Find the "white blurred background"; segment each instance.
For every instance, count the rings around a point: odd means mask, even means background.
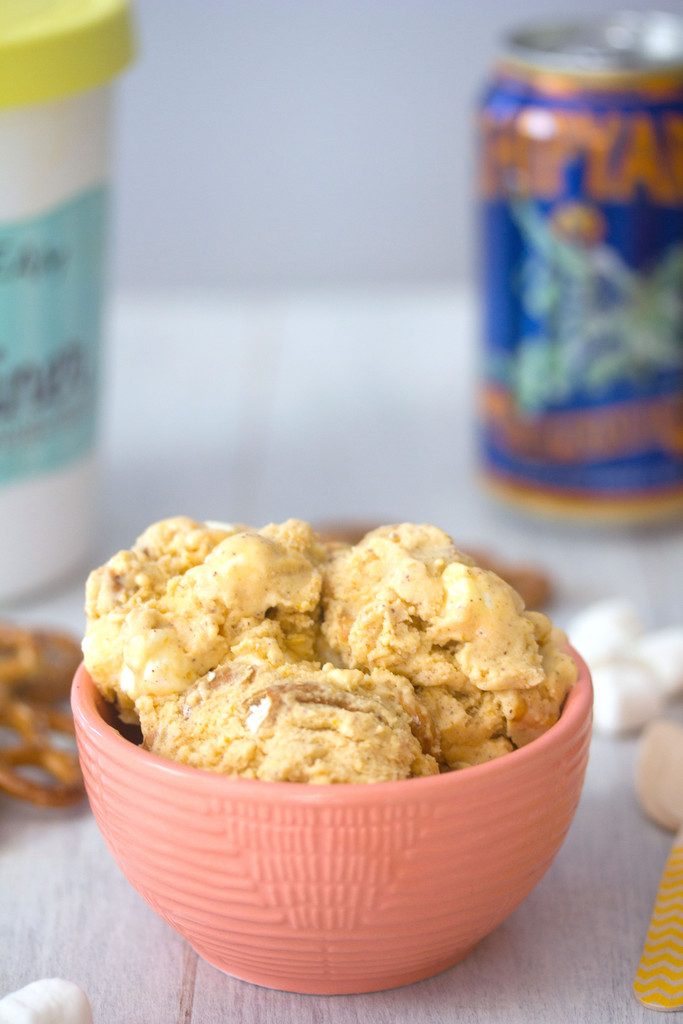
[[[397,285],[449,283],[472,275],[475,223],[473,215],[475,104],[505,27],[526,21],[588,15],[615,9],[609,0],[412,0],[136,0],[141,55],[120,86],[115,266],[116,283],[134,288],[159,287],[280,288],[325,285]],[[681,10],[681,0],[629,5]]]

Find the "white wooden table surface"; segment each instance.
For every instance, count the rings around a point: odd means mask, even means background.
[[[558,621],[587,601],[614,594],[630,595],[653,625],[683,621],[683,534],[680,529],[593,533],[520,519],[488,503],[474,483],[471,425],[474,322],[468,297],[448,292],[352,293],[237,299],[169,294],[119,299],[113,309],[105,422],[100,534],[93,564],[129,542],[151,520],[175,513],[259,524],[293,515],[314,520],[344,518],[433,521],[449,529],[461,544],[489,546],[511,557],[545,563],[559,581]],[[631,787],[635,742],[595,739],[585,793],[572,831],[551,871],[519,910],[460,965],[429,981],[402,990],[357,997],[306,997],[273,992],[231,979],[198,960],[186,944],[150,910],[125,881],[108,853],[86,806],[70,811],[40,811],[0,797],[0,994],[43,976],[59,975],[80,983],[94,1003],[96,1024],[213,1024],[225,1021],[288,1024],[407,1024],[642,1021],[651,1016],[632,999],[630,982],[670,838],[640,816]],[[83,571],[71,583],[34,603],[5,610],[19,620],[66,625],[80,632]]]

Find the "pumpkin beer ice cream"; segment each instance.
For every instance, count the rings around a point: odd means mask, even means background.
[[[490,760],[531,741],[556,722],[577,670],[564,648],[564,636],[540,613],[525,610],[520,596],[492,571],[478,567],[436,526],[406,524],[375,529],[355,545],[323,542],[306,523],[294,520],[260,529],[199,523],[179,516],[150,526],[130,550],[120,552],[89,576],[86,595],[87,629],[83,647],[86,667],[105,698],[116,704],[122,720],[140,723],[144,746],[163,757],[213,771],[268,780],[326,783],[389,781],[447,771]]]

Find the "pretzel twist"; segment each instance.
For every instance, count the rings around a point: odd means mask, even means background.
[[[73,676],[80,659],[80,647],[73,638],[62,632],[42,630],[33,631],[8,624],[0,624],[0,791],[40,806],[64,806],[80,800],[85,795],[76,750],[64,748],[56,739],[56,733],[73,737],[74,729],[71,714],[51,706],[67,697]]]
[[[17,742],[0,749],[0,789],[8,794],[41,806],[64,806],[80,800],[83,795],[83,783],[76,753],[53,745],[52,733],[74,735],[73,721],[68,713],[49,708],[36,708],[22,701],[5,697],[0,705],[0,728],[16,734]],[[37,769],[33,776],[24,775],[19,769],[28,767]]]

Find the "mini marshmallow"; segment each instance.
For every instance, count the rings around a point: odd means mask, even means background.
[[[592,670],[594,693],[594,724],[597,731],[613,735],[635,731],[639,729],[662,712],[665,700],[656,672],[645,662],[635,657],[623,657],[601,661]]]
[[[683,691],[683,627],[672,627],[648,633],[636,640],[632,647],[633,653],[652,668],[658,676],[661,692],[667,696],[672,696]]]
[[[92,1012],[90,1002],[84,992],[72,982],[57,978],[37,980],[0,1000],[0,1024],[93,1024]]]
[[[566,630],[572,644],[593,670],[600,662],[622,654],[643,632],[643,625],[635,606],[627,599],[615,598],[592,604],[575,616]]]
[[[208,529],[215,530],[223,530],[227,532],[233,532],[235,529],[235,525],[231,523],[213,520],[206,520],[204,524]]]

